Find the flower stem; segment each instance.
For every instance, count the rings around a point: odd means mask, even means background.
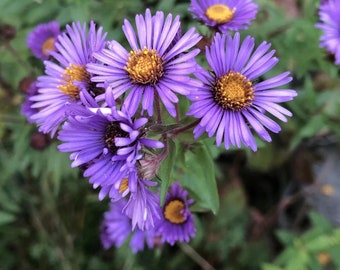
[[[173,138],[179,134],[191,128],[196,126],[200,121],[200,119],[197,120],[193,122],[188,124],[188,125],[175,129],[170,132],[171,134],[171,138]]]
[[[34,76],[34,72],[31,69],[27,64],[25,61],[23,61],[19,55],[19,54],[12,46],[9,42],[6,42],[5,45],[6,48],[18,62],[21,66],[23,66],[30,75],[31,76],[33,77]]]
[[[180,243],[179,246],[184,253],[186,254],[194,261],[199,265],[200,265],[203,270],[214,270],[214,267],[199,254],[189,245],[186,243]]]
[[[157,92],[155,92],[155,103],[157,115],[157,118],[156,123],[158,124],[162,124],[161,108],[160,104],[160,100],[159,96]]]

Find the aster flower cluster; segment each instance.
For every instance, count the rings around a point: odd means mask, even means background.
[[[284,122],[293,114],[278,103],[290,102],[297,94],[293,89],[280,88],[292,80],[288,71],[262,81],[262,76],[272,69],[278,62],[270,43],[264,41],[256,48],[254,37],[248,36],[242,41],[238,30],[246,29],[256,16],[258,5],[250,0],[235,1],[231,0],[192,0],[189,10],[195,18],[212,29],[214,34],[205,50],[206,65],[197,64],[196,55],[204,53],[195,47],[202,37],[194,27],[186,31],[181,26],[180,17],[158,11],[153,14],[148,8],[144,14],[136,15],[134,23],[125,18],[122,28],[128,47],[115,40],[106,40],[107,33],[93,22],[88,25],[74,22],[61,31],[59,25],[55,22],[40,25],[29,35],[27,44],[34,55],[44,61],[45,71],[34,83],[22,110],[27,119],[38,126],[39,131],[50,135],[59,141],[58,151],[70,153],[71,166],[79,168],[95,189],[99,189],[99,200],[110,199],[110,208],[105,214],[101,229],[101,237],[104,248],[121,246],[131,234],[130,245],[133,252],[141,251],[146,244],[151,248],[163,243],[189,242],[195,235],[196,229],[190,207],[194,202],[189,190],[182,189],[181,180],[175,182],[173,178],[160,179],[158,172],[170,152],[169,139],[174,140],[179,133],[190,131],[196,141],[204,132],[209,137],[215,136],[217,146],[224,145],[225,149],[245,146],[257,151],[256,136],[267,142],[272,140],[269,132],[278,133],[281,128],[272,116]],[[190,108],[183,114],[192,121],[184,124],[181,103],[184,99],[190,102]]]
[[[145,243],[150,249],[165,242],[174,245],[177,241],[184,242],[189,242],[190,238],[195,236],[196,229],[194,224],[193,215],[188,207],[195,202],[193,199],[187,199],[188,191],[182,189],[178,182],[176,180],[170,188],[165,201],[164,206],[159,209],[159,219],[157,219],[155,225],[149,229],[143,230],[138,228],[134,229],[130,218],[126,215],[124,215],[124,209],[126,206],[123,201],[119,201],[116,203],[111,202],[109,210],[104,215],[104,219],[101,226],[101,238],[104,248],[109,249],[111,246],[120,247],[131,234],[131,237],[129,245],[134,253],[144,249]]]

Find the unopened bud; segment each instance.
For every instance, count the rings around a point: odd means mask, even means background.
[[[205,50],[206,46],[210,46],[211,42],[211,41],[208,37],[204,36],[203,36],[201,40],[196,44],[196,47],[200,49],[203,53]]]
[[[29,90],[31,85],[34,81],[32,78],[28,77],[24,77],[24,78],[20,80],[19,84],[19,88],[22,93],[27,94],[28,90]]]
[[[155,236],[153,239],[153,244],[155,248],[160,248],[164,245],[162,241],[162,237],[160,236]]]
[[[7,24],[2,24],[4,25],[0,25],[0,37],[2,40],[6,40],[8,41],[13,39],[16,35],[16,30],[14,26]]]
[[[42,150],[49,146],[51,142],[51,137],[50,139],[49,135],[41,133],[42,132],[34,132],[31,136],[30,144],[32,148],[36,149],[37,150]]]

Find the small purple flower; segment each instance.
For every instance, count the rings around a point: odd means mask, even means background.
[[[179,38],[177,34],[181,31],[179,15],[172,20],[171,14],[164,18],[163,12],[159,11],[153,16],[148,8],[145,15],[137,15],[135,19],[137,31],[137,36],[133,27],[129,21],[125,20],[123,27],[124,33],[132,50],[128,51],[116,41],[109,42],[108,48],[94,54],[94,57],[102,64],[96,63],[88,65],[88,70],[95,75],[92,80],[102,87],[107,83],[108,84],[107,91],[111,91],[116,99],[125,93],[124,105],[128,108],[131,115],[134,115],[141,103],[142,109],[147,111],[150,116],[153,116],[154,100],[159,98],[162,102],[167,110],[172,116],[176,116],[176,110],[174,104],[178,102],[178,98],[175,94],[187,95],[199,85],[197,81],[189,76],[195,69],[197,65],[194,58],[199,52],[198,48],[187,53],[201,38],[194,28],[191,29]]]
[[[131,226],[131,222],[129,218],[123,214],[122,215],[122,210],[125,205],[125,201],[122,200],[114,203],[110,203],[110,209],[104,213],[104,219],[101,225],[101,242],[105,249],[109,249],[112,246],[120,247],[125,241],[127,237],[131,234],[132,230]]]
[[[126,203],[125,199],[114,203],[110,202],[110,210],[104,213],[104,219],[101,226],[101,234],[100,236],[102,244],[105,249],[109,249],[110,247],[114,246],[118,248],[123,244],[130,235],[132,235],[129,245],[133,253],[137,253],[139,251],[144,250],[145,243],[150,249],[154,247],[154,239],[155,237],[154,230],[142,231],[137,228],[134,230],[132,230],[131,219],[122,213],[122,211]]]
[[[225,33],[229,30],[236,30],[247,29],[253,19],[255,19],[257,13],[258,5],[251,0],[191,0],[191,5],[189,10],[192,14],[194,18],[200,21],[206,25],[217,30],[222,33]]]
[[[72,114],[64,124],[59,132],[58,139],[63,143],[57,147],[61,152],[71,152],[70,158],[73,160],[72,167],[85,166],[84,177],[90,177],[89,182],[96,188],[100,186],[102,188],[98,198],[102,199],[109,194],[109,197],[114,196],[117,189],[119,190],[123,178],[129,178],[129,189],[134,192],[136,189],[136,170],[134,166],[137,160],[141,159],[142,155],[141,151],[142,147],[159,148],[164,147],[161,142],[151,139],[146,138],[141,131],[148,120],[145,118],[141,118],[133,120],[125,113],[114,108],[96,108],[88,109],[79,105],[78,107],[73,106],[73,110]],[[114,194],[110,195],[111,191]]]
[[[31,116],[38,112],[38,110],[31,107],[33,103],[30,99],[33,96],[37,94],[38,90],[36,83],[36,81],[32,81],[25,92],[25,99],[21,106],[21,114],[24,115],[29,123],[33,123],[34,122],[31,118]]]
[[[324,47],[331,53],[335,55],[335,64],[340,64],[340,2],[336,0],[328,0],[330,1],[325,1],[320,5],[319,14],[320,20],[321,22],[316,24],[316,27],[322,30],[324,32],[320,38],[320,47]]]
[[[47,60],[50,56],[51,52],[56,51],[55,43],[57,38],[60,33],[60,24],[56,21],[51,21],[51,22],[40,24],[31,32],[29,34],[27,40],[27,45],[28,47],[36,57],[42,60]]]
[[[295,90],[287,89],[274,89],[288,83],[292,80],[288,71],[263,81],[257,82],[258,78],[262,76],[278,63],[278,58],[273,57],[275,50],[268,51],[271,45],[263,41],[254,52],[253,50],[255,45],[254,38],[247,36],[241,44],[239,32],[233,36],[217,34],[210,48],[206,48],[206,57],[212,72],[202,69],[194,74],[203,81],[204,86],[194,93],[187,97],[193,101],[188,113],[201,120],[194,130],[195,139],[206,131],[210,137],[216,134],[216,143],[219,147],[223,140],[226,150],[232,145],[240,148],[242,143],[256,152],[257,146],[252,131],[253,130],[265,141],[272,141],[267,129],[275,133],[281,130],[280,125],[264,114],[267,112],[284,122],[288,121],[285,116],[292,116],[291,112],[276,103],[291,101],[297,94]]]
[[[35,102],[31,107],[40,111],[31,117],[38,124],[40,132],[49,133],[53,136],[61,124],[67,117],[67,104],[77,104],[82,103],[82,100],[86,100],[86,95],[91,95],[95,96],[98,90],[91,82],[91,75],[86,69],[86,64],[95,60],[92,56],[93,53],[103,48],[104,46],[106,34],[102,34],[102,26],[97,31],[95,25],[92,21],[88,32],[85,22],[82,27],[79,22],[66,26],[66,32],[60,35],[55,45],[57,51],[50,54],[56,61],[45,61],[45,75],[38,77],[38,82],[39,94],[32,97],[31,100]]]
[[[151,181],[144,180],[139,178],[137,181],[137,187],[136,192],[131,193],[128,202],[122,211],[131,219],[132,225],[133,230],[137,225],[140,230],[150,230],[155,227],[155,226],[160,219],[161,218],[159,202],[159,197],[149,188],[158,184]]]
[[[156,230],[156,234],[161,236],[162,242],[166,242],[173,246],[176,241],[185,242],[189,242],[191,238],[195,236],[196,230],[192,213],[190,211],[189,206],[194,203],[194,199],[188,199],[188,191],[182,189],[176,180],[170,188],[167,194],[164,205],[162,210],[163,214],[161,220],[157,225]]]

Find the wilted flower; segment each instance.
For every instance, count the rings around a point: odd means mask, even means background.
[[[199,137],[202,133],[207,132],[209,137],[216,135],[216,142],[218,146],[224,141],[225,148],[229,149],[231,145],[239,147],[243,144],[256,152],[257,146],[251,128],[265,141],[272,141],[267,129],[275,133],[281,130],[280,126],[273,120],[264,114],[268,112],[282,121],[287,121],[286,116],[293,115],[288,110],[277,104],[292,100],[297,94],[295,90],[285,89],[274,89],[291,81],[288,71],[263,81],[255,81],[278,63],[278,59],[274,56],[275,50],[267,52],[271,45],[263,41],[254,52],[254,38],[247,36],[241,44],[239,32],[233,36],[217,34],[210,48],[206,48],[206,57],[212,72],[202,69],[194,74],[205,83],[199,90],[189,96],[193,103],[190,108],[188,114],[201,119],[194,131],[195,138]]]
[[[139,173],[143,176],[143,179],[150,180],[154,178],[158,172],[162,160],[158,155],[150,154],[145,154],[143,158],[139,161],[140,165]]]

